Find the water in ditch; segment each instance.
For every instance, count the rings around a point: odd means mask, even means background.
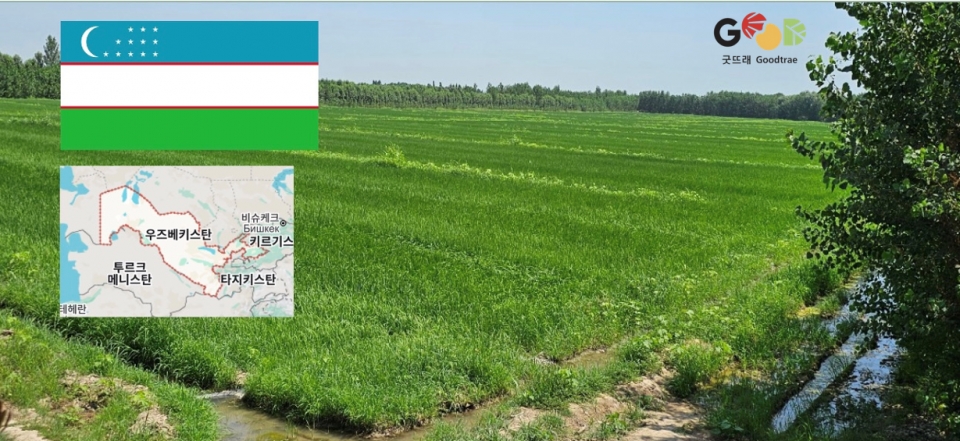
[[[857,350],[873,338],[868,334],[853,332],[837,351],[823,362],[812,380],[807,383],[800,392],[793,396],[775,416],[771,424],[775,432],[781,433],[787,430],[797,418],[809,410],[832,385],[837,385],[831,399],[813,410],[814,419],[818,421],[820,431],[827,435],[835,435],[844,429],[849,428],[851,423],[846,417],[848,410],[862,406],[874,406],[878,408],[882,405],[881,391],[892,379],[893,366],[898,358],[899,350],[895,339],[883,335],[876,339],[876,347],[867,351],[858,357]],[[839,325],[845,321],[863,319],[860,315],[851,310],[845,305],[837,317],[824,323],[825,328],[835,336]],[[839,377],[852,366],[849,374],[838,384]],[[882,277],[876,277],[876,283],[883,283]]]
[[[208,395],[203,397],[211,401],[220,418],[220,424],[225,434],[224,441],[357,441],[368,439],[359,435],[319,429],[314,429],[292,423],[246,406],[241,401],[242,392],[229,391]],[[453,424],[463,424],[469,427],[479,421],[481,411],[474,411],[447,415],[439,420]],[[430,430],[427,426],[406,431],[387,438],[391,441],[415,441],[423,439]]]

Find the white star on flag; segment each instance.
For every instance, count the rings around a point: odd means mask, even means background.
[[[158,30],[157,26],[156,28],[155,26],[153,29],[153,32],[157,32]]]
[[[156,57],[158,56],[158,53],[157,52],[153,52],[153,56]]]
[[[141,57],[144,57],[145,55],[145,53],[143,52],[141,52]]]
[[[103,56],[106,57],[110,56],[109,55],[109,54],[108,52],[104,52]]]
[[[153,42],[154,45],[157,45],[158,44],[158,40],[156,39],[154,39]]]
[[[120,57],[121,55],[120,51],[119,53],[118,51],[116,54],[117,57]]]
[[[141,27],[141,32],[145,32],[145,28],[143,27]]]
[[[133,40],[128,40],[128,44],[133,44]]]
[[[128,52],[128,57],[132,57],[133,55],[133,53],[132,52]]]
[[[129,28],[128,29],[129,32],[133,32],[133,28],[131,27]]]
[[[117,45],[121,44],[121,40],[117,39],[119,40],[116,40],[116,44],[119,44]]]
[[[141,44],[145,44],[145,40],[142,39],[141,42]]]

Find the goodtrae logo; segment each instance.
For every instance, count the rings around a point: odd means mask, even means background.
[[[735,28],[739,22],[731,18],[724,18],[718,21],[714,29],[714,37],[721,46],[732,47],[738,44],[743,36],[749,39],[754,39],[760,48],[769,51],[777,48],[782,44],[786,46],[794,46],[800,44],[806,36],[806,28],[799,20],[790,18],[784,19],[782,29],[773,23],[768,23],[766,18],[763,14],[752,12],[744,17],[739,29]],[[726,28],[725,35],[721,32]]]

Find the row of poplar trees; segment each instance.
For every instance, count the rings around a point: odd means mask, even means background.
[[[60,48],[56,39],[52,36],[48,36],[42,52],[36,52],[33,57],[25,60],[18,55],[12,55],[0,53],[0,98],[43,98],[60,99]]]
[[[562,91],[558,85],[551,88],[523,83],[505,86],[488,84],[485,89],[465,85],[434,83],[426,85],[401,83],[384,84],[379,81],[360,83],[338,80],[321,80],[319,94],[320,104],[335,106],[420,108],[486,108],[577,111],[637,111],[653,113],[665,113],[801,120],[819,120],[822,101],[816,93],[808,92],[793,95],[732,92],[712,92],[702,96],[690,94],[676,95],[661,91],[652,91],[630,94],[625,91],[602,90],[598,87],[592,92]]]
[[[570,91],[522,83],[505,86],[488,84],[486,88],[452,84],[384,84],[379,81],[364,83],[336,80],[319,80],[319,99],[321,104],[335,106],[441,108],[485,108],[578,111],[628,111],[802,120],[818,120],[822,100],[815,93],[803,93],[791,96],[733,92],[708,93],[702,96],[689,94],[673,95],[666,92],[646,92],[631,94],[621,90]],[[0,98],[60,98],[60,47],[54,36],[48,36],[42,51],[25,60],[19,56],[0,53]]]

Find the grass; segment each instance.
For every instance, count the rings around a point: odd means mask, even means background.
[[[198,440],[214,439],[218,432],[216,415],[209,403],[196,398],[196,391],[160,380],[156,376],[123,364],[115,357],[94,347],[64,340],[53,332],[37,325],[31,320],[20,319],[5,311],[0,311],[0,328],[5,331],[0,340],[0,400],[19,409],[18,418],[22,417],[24,409],[32,409],[40,418],[26,422],[27,427],[52,440],[144,440],[163,439],[157,430],[137,433],[130,430],[140,413],[156,406],[167,416],[179,439]],[[69,371],[101,377],[101,383],[75,384],[63,381]],[[111,383],[112,379],[119,379],[127,384],[146,386],[146,390],[124,390]]]
[[[826,124],[669,115],[321,108],[318,152],[67,152],[58,149],[57,101],[0,101],[0,262],[9,276],[0,281],[0,307],[106,348],[126,360],[187,384],[213,388],[230,387],[239,371],[247,372],[247,400],[263,409],[303,421],[368,431],[416,424],[448,410],[455,410],[500,396],[533,397],[529,403],[549,407],[608,386],[631,372],[567,373],[531,361],[536,353],[560,361],[587,349],[629,341],[627,359],[694,341],[722,350],[722,359],[687,349],[675,364],[694,389],[720,364],[734,360],[740,368],[771,371],[787,353],[830,346],[831,341],[794,313],[810,300],[814,266],[802,259],[806,247],[793,208],[825,205],[833,196],[823,191],[818,169],[790,150],[783,137],[787,129],[804,130],[815,139],[829,136]],[[57,167],[61,165],[162,165],[294,165],[297,191],[296,309],[294,318],[242,320],[57,319]]]

